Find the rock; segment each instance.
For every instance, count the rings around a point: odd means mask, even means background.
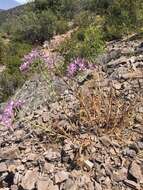
[[[22,179],[23,176],[17,172],[16,172],[14,177],[13,182],[16,186],[17,185],[20,183],[21,183]]]
[[[107,67],[114,67],[118,65],[122,64],[122,65],[127,63],[127,61],[128,61],[126,57],[120,57],[120,58],[112,61],[107,64]]]
[[[124,180],[125,186],[126,184],[129,188],[130,187],[135,190],[141,190],[140,187],[141,186],[137,183],[133,181],[129,180]]]
[[[116,173],[114,170],[113,176],[113,180],[117,182],[123,181],[127,179],[127,175],[128,171],[127,169],[123,167],[122,169],[116,171]]]
[[[6,172],[8,168],[7,169],[7,165],[3,162],[1,163],[0,164],[0,173]]]
[[[51,149],[47,150],[44,154],[45,159],[49,161],[50,162],[59,161],[61,158],[61,156],[59,152],[56,152]]]
[[[1,159],[5,159],[8,160],[6,159],[12,160],[18,158],[20,154],[18,147],[11,147],[13,148],[9,148],[3,151],[1,151],[0,157]]]
[[[42,117],[43,122],[45,123],[49,121],[49,113],[47,112],[43,112]]]
[[[118,82],[114,82],[113,85],[113,86],[116,90],[120,90],[122,88],[122,84]]]
[[[95,190],[102,190],[102,188],[100,184],[95,181],[94,186],[95,186]]]
[[[70,179],[66,179],[68,180],[64,183],[64,188],[62,189],[67,190],[77,190],[77,186],[73,180],[69,178]]]
[[[53,181],[48,178],[44,177],[46,178],[42,178],[37,181],[37,185],[35,186],[37,186],[37,190],[59,190],[58,186],[53,184]]]
[[[44,164],[44,168],[45,172],[49,173],[53,173],[55,168],[53,164],[45,162],[47,163]]]
[[[136,151],[132,149],[128,148],[127,148],[123,150],[123,154],[124,156],[128,156],[132,158],[134,158],[136,155]]]
[[[137,182],[142,183],[143,183],[143,176],[140,165],[138,164],[134,161],[133,161],[130,166],[129,169],[129,174],[137,180]]]
[[[17,130],[15,133],[16,139],[18,140],[22,140],[24,138],[25,134],[24,130]]]
[[[109,147],[112,143],[110,139],[109,140],[108,136],[103,136],[99,139],[103,145]]]
[[[21,184],[22,188],[24,188],[26,190],[33,190],[35,187],[38,176],[37,177],[37,172],[36,171],[28,170],[22,180]]]
[[[18,186],[16,185],[12,185],[11,188],[11,190],[18,190]]]
[[[30,153],[27,158],[27,161],[34,161],[38,159],[38,155],[34,153]]]
[[[92,169],[94,165],[91,161],[87,160],[84,160],[83,165],[89,170],[91,170]]]
[[[67,180],[69,176],[69,173],[64,171],[60,171],[56,173],[55,176],[55,184],[62,183],[62,182]]]

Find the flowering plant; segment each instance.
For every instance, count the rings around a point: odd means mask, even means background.
[[[0,124],[1,124],[9,128],[13,128],[13,120],[15,113],[16,109],[22,108],[21,107],[23,103],[23,102],[19,100],[20,101],[14,101],[12,100],[8,102],[2,114],[1,116],[0,114]]]

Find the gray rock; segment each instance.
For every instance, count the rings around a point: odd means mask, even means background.
[[[123,150],[123,154],[124,156],[128,156],[132,158],[136,156],[136,151],[132,149],[128,148],[127,148]]]

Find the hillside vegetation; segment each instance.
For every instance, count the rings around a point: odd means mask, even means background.
[[[124,36],[134,33],[142,33],[143,21],[143,4],[142,0],[130,1],[132,0],[110,0],[112,1],[104,0],[99,1],[97,0],[37,0],[7,11],[1,11],[0,16],[0,63],[6,65],[6,69],[0,78],[0,85],[3,90],[2,100],[7,99],[10,95],[14,93],[15,89],[23,83],[25,79],[19,74],[19,68],[21,60],[25,53],[28,53],[32,47],[36,47],[44,43],[44,41],[50,41],[53,36],[62,34],[71,29],[78,28],[73,34],[71,38],[62,43],[57,49],[65,59],[63,70],[64,71],[71,60],[75,59],[77,57],[84,58],[94,62],[97,56],[105,50],[105,42],[112,40],[120,39]]]
[[[143,190],[143,0],[34,0],[23,6],[0,13],[0,190]]]

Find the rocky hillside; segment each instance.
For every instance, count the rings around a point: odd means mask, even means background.
[[[91,70],[87,70],[81,75],[72,80],[68,77],[53,76],[52,81],[56,94],[55,96],[50,87],[46,82],[43,76],[37,74],[27,81],[14,97],[15,99],[24,101],[23,109],[18,111],[14,131],[8,130],[5,128],[0,128],[0,144],[1,148],[0,157],[0,186],[1,190],[94,190],[143,190],[143,54],[141,40],[123,40],[116,42],[111,42],[107,44],[107,53],[99,57],[96,61],[98,63],[95,69]],[[92,118],[88,118],[84,112],[84,106],[87,106]],[[82,98],[75,97],[75,92],[80,93]],[[93,108],[96,113],[96,117],[92,114]],[[91,104],[90,97],[95,97]]]
[[[7,10],[0,10],[0,25],[7,21],[9,21],[12,17],[13,19],[16,18],[24,13],[24,10],[28,7],[25,5],[19,5],[17,2],[17,7],[12,8]]]

